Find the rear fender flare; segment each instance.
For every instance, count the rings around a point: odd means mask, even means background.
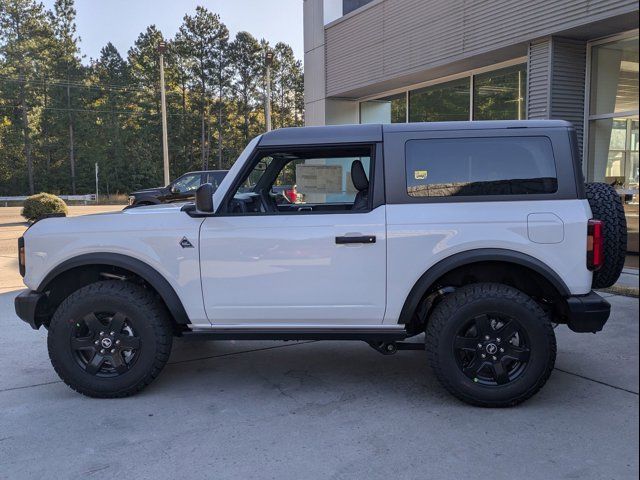
[[[414,285],[405,301],[398,320],[398,324],[406,324],[410,323],[415,312],[424,296],[434,285],[437,280],[452,270],[463,266],[481,262],[499,262],[510,263],[526,267],[538,273],[547,279],[555,288],[562,297],[570,297],[570,291],[566,284],[554,270],[541,261],[529,255],[520,252],[504,249],[475,249],[455,254],[440,261],[427,270]]]

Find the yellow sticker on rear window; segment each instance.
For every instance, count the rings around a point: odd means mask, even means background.
[[[426,170],[418,170],[414,171],[414,178],[417,180],[424,180],[428,175],[428,171]]]

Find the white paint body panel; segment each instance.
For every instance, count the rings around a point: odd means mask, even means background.
[[[457,253],[484,248],[498,248],[530,255],[549,267],[563,280],[572,294],[587,294],[591,289],[592,274],[586,268],[587,221],[592,214],[586,200],[523,201],[514,202],[423,203],[381,206],[367,213],[219,216],[192,218],[176,204],[142,207],[115,213],[48,219],[37,223],[25,233],[26,261],[25,285],[35,290],[49,272],[67,260],[86,253],[107,252],[130,256],[151,266],[173,286],[193,325],[200,328],[229,325],[330,326],[396,325],[403,305],[415,283],[433,265]],[[249,144],[214,195],[214,203],[218,206],[258,142],[259,136]],[[374,244],[336,245],[335,236],[377,236]],[[185,235],[195,248],[183,248],[178,244]]]
[[[117,253],[138,259],[155,269],[171,284],[181,300],[188,316],[194,324],[208,324],[202,301],[200,284],[198,250],[198,231],[203,219],[191,217],[180,211],[181,204],[163,205],[140,207],[119,212],[64,218],[46,219],[35,224],[25,233],[26,261],[27,268],[24,282],[31,289],[36,289],[49,272],[65,261],[84,254],[99,252]],[[179,243],[183,236],[187,237],[195,248],[182,248]]]
[[[430,267],[452,255],[470,250],[485,248],[499,248],[527,254],[539,260],[557,273],[566,284],[572,294],[587,294],[591,289],[592,274],[586,267],[587,220],[592,216],[587,200],[554,200],[550,201],[482,202],[387,205],[387,239],[388,251],[387,306],[384,324],[397,324],[403,304],[411,288]],[[532,242],[528,237],[528,214],[542,211],[555,214],[564,224],[564,240],[553,244],[540,244]]]
[[[212,324],[280,324],[284,322],[321,325],[349,324],[356,325],[381,324],[384,316],[386,271],[385,207],[380,207],[371,212],[334,214],[222,216],[207,218],[202,226],[200,241],[203,295],[206,311]],[[370,244],[336,245],[335,236],[355,236],[376,235],[376,243]]]

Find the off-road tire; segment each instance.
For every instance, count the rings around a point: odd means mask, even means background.
[[[465,286],[446,296],[435,308],[428,321],[425,338],[428,361],[440,383],[453,395],[464,402],[480,407],[509,407],[514,406],[528,399],[541,389],[548,379],[554,367],[557,349],[555,335],[548,315],[535,301],[522,292],[510,286],[493,283],[477,283]],[[453,344],[459,328],[469,319],[488,312],[500,312],[516,318],[530,340],[531,350],[526,368],[520,377],[505,385],[487,386],[476,383],[462,372],[456,361]]]
[[[611,287],[618,279],[624,266],[627,247],[627,223],[623,205],[620,196],[613,186],[603,183],[587,183],[585,187],[587,197],[594,219],[603,221],[603,243],[604,263],[602,267],[593,273],[592,288],[597,289]]]
[[[76,291],[63,301],[56,311],[50,323],[48,334],[48,349],[51,362],[56,372],[67,385],[79,393],[92,397],[103,398],[114,398],[130,396],[142,390],[156,378],[168,360],[171,351],[173,336],[168,313],[165,308],[152,293],[143,287],[128,282],[108,280],[90,284]],[[104,378],[93,375],[82,369],[75,360],[70,337],[78,319],[91,312],[113,310],[124,312],[137,331],[140,339],[140,356],[132,367],[124,373],[114,377]]]

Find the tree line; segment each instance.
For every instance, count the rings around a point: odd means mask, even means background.
[[[98,58],[83,62],[75,21],[74,0],[57,0],[50,11],[36,0],[0,0],[0,195],[15,195],[45,191],[60,194],[80,194],[93,192],[95,187],[94,164],[99,164],[101,191],[110,195],[162,184],[162,138],[158,47],[161,42],[167,43],[164,55],[171,179],[189,170],[229,168],[248,140],[265,130],[265,55],[268,50],[273,54],[271,69],[271,106],[273,128],[303,125],[303,71],[290,46],[284,43],[272,45],[243,31],[231,37],[220,16],[202,7],[186,15],[174,38],[166,38],[153,24],[145,29],[124,57],[110,42],[103,47]]]

